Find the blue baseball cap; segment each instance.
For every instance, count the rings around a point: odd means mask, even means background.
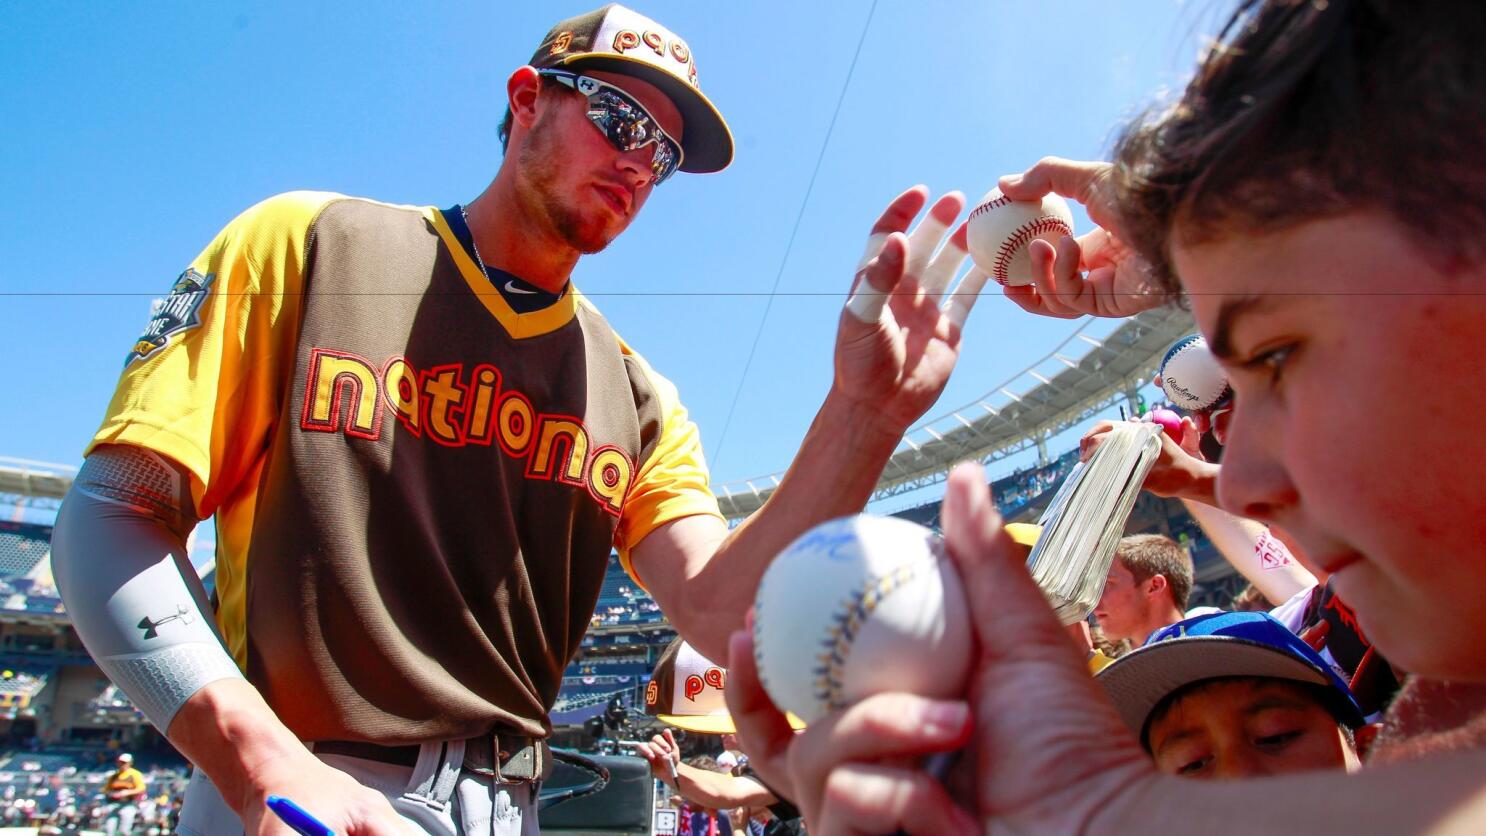
[[[1110,664],[1096,676],[1125,722],[1145,743],[1146,728],[1152,712],[1170,695],[1189,685],[1206,680],[1231,677],[1257,677],[1289,680],[1319,686],[1326,707],[1339,723],[1355,729],[1365,723],[1361,708],[1346,683],[1316,651],[1267,613],[1227,612],[1198,616],[1171,625],[1154,633],[1144,645]]]

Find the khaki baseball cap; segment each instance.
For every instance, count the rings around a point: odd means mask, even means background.
[[[1004,525],[1005,530],[1014,542],[1030,548],[1035,546],[1042,533],[1042,526],[1028,523],[1010,523]]]
[[[560,68],[576,71],[591,69],[612,72],[641,78],[662,90],[674,102],[684,121],[681,171],[700,173],[718,172],[729,165],[735,152],[732,135],[722,115],[699,88],[695,59],[688,44],[669,30],[649,18],[614,2],[601,8],[557,23],[547,34],[529,62],[535,68]]]
[[[735,733],[735,728],[725,703],[726,669],[708,660],[679,637],[671,643],[662,654],[645,689],[645,712],[666,724],[689,731],[707,734]],[[796,730],[804,727],[803,721],[791,714],[786,716]]]

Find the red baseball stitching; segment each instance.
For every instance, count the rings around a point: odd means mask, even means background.
[[[986,212],[1006,205],[1012,202],[1009,198],[1003,196],[985,202],[974,209],[968,218],[974,218]]]
[[[1060,232],[1065,235],[1071,235],[1071,229],[1068,224],[1059,218],[1052,216],[1042,216],[1026,223],[1005,239],[998,250],[993,266],[992,275],[1000,283],[1004,285],[1008,278],[1009,261],[1014,254],[1033,239],[1047,232]]]

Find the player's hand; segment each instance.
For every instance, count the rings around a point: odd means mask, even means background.
[[[967,257],[965,225],[954,223],[966,203],[963,195],[954,191],[940,198],[910,235],[906,231],[928,201],[928,188],[919,185],[896,198],[875,223],[839,325],[835,351],[834,391],[860,406],[888,432],[897,436],[910,427],[938,398],[957,360],[962,328],[986,280],[986,275],[972,268],[951,295],[945,293]]]
[[[962,748],[971,734],[969,708],[964,702],[932,700],[909,694],[881,694],[866,699],[842,711],[818,720],[798,735],[770,701],[758,679],[749,632],[739,630],[731,639],[726,693],[729,710],[751,766],[773,790],[799,805],[812,834],[879,834],[901,830],[913,834],[972,833],[978,829],[974,818],[951,801],[947,790],[917,766],[923,755]]]
[[[660,734],[654,735],[649,743],[643,742],[636,747],[636,754],[648,761],[654,777],[670,785],[674,785],[676,780],[676,766],[679,762],[679,749],[670,729],[666,729]]]
[[[1204,461],[1198,448],[1200,436],[1192,417],[1183,417],[1180,443],[1164,431],[1160,435],[1161,448],[1156,460],[1142,485],[1143,489],[1161,497],[1193,499],[1212,505],[1212,486],[1217,474],[1217,465]],[[1097,423],[1081,438],[1079,449],[1081,461],[1088,461],[1100,444],[1106,440],[1117,422],[1105,420]]]
[[[1038,200],[1051,191],[1083,205],[1097,228],[1081,237],[1064,237],[1055,248],[1043,241],[1033,241],[1028,249],[1036,280],[1031,285],[1004,287],[1003,295],[1031,313],[1062,318],[1075,318],[1079,316],[1126,317],[1165,303],[1168,299],[1152,279],[1149,264],[1134,254],[1123,238],[1110,187],[1110,164],[1102,162],[1080,162],[1048,157],[1021,174],[1002,177],[998,184],[1003,194],[1017,200]]]
[[[306,752],[303,757],[289,756],[277,758],[262,766],[252,777],[252,786],[239,811],[247,836],[293,836],[294,832],[266,806],[267,796],[276,794],[287,797],[309,812],[335,832],[347,836],[407,836],[415,832],[395,811],[384,795],[359,783],[349,775],[333,768]]]

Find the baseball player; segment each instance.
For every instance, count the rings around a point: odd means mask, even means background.
[[[134,765],[133,756],[127,752],[118,754],[116,761],[116,768],[105,780],[103,790],[106,798],[117,805],[117,827],[121,833],[132,833],[135,821],[140,811],[140,803],[146,798],[147,782],[144,776]]]
[[[940,198],[910,236],[904,234],[928,201],[925,188],[904,192],[879,219],[838,328],[833,385],[788,475],[762,511],[730,533],[711,494],[698,435],[673,387],[623,341],[568,279],[580,255],[601,251],[675,172],[718,172],[734,153],[729,127],[700,88],[690,45],[658,23],[616,4],[558,23],[507,83],[506,155],[491,184],[471,203],[439,210],[305,191],[267,199],[232,221],[183,271],[126,357],[121,381],[55,527],[55,576],[80,635],[105,671],[198,767],[179,826],[182,834],[287,833],[264,809],[268,794],[286,795],[337,832],[536,833],[536,790],[549,765],[547,714],[596,602],[610,547],[697,647],[721,657],[727,632],[740,624],[766,560],[811,524],[860,509],[902,433],[938,396],[957,357],[959,332],[984,276],[973,274],[949,302],[938,303],[965,255],[963,226],[939,249],[964,200],[957,193]],[[209,604],[186,558],[184,539],[198,520],[215,515],[218,535],[216,602]]]

